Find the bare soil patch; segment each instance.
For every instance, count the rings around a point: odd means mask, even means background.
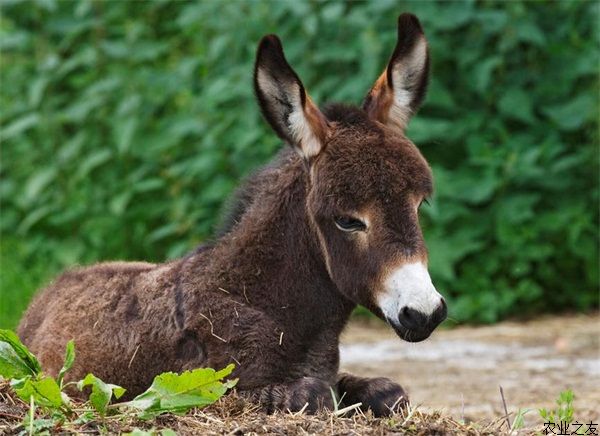
[[[569,388],[575,393],[575,419],[600,422],[600,315],[545,317],[525,322],[505,322],[490,326],[468,326],[436,331],[427,341],[413,344],[402,341],[382,322],[352,323],[342,338],[342,369],[359,375],[370,376],[375,374],[391,378],[401,384],[407,389],[413,404],[425,411],[441,411],[458,420],[492,420],[504,414],[499,386],[503,387],[509,410],[514,412],[520,408],[536,409],[526,416],[526,422],[533,424],[540,421],[537,408],[555,408],[554,402],[560,392]]]

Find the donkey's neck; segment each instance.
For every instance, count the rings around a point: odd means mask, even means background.
[[[291,153],[284,153],[277,164],[269,166],[253,181],[257,184],[253,200],[233,230],[218,241],[211,255],[211,263],[219,272],[220,286],[240,294],[247,304],[268,313],[272,317],[309,326],[312,330],[330,327],[341,331],[355,305],[341,294],[329,277],[316,235],[310,224],[306,209],[307,184],[306,171],[300,159]]]

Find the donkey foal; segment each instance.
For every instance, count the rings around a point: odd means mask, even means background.
[[[418,207],[432,192],[432,175],[424,158],[403,133],[407,123],[425,96],[429,65],[427,43],[417,17],[405,13],[398,18],[398,42],[384,73],[378,78],[361,107],[329,105],[322,112],[309,97],[301,81],[286,61],[279,38],[266,35],[258,46],[254,75],[255,92],[262,112],[274,130],[291,148],[282,151],[272,163],[256,174],[241,191],[228,228],[213,245],[206,246],[181,259],[161,264],[137,263],[103,263],[66,272],[34,299],[20,325],[18,333],[52,375],[60,370],[65,342],[73,338],[79,355],[69,376],[77,380],[90,371],[103,379],[126,387],[130,397],[146,389],[157,373],[210,366],[217,369],[235,361],[239,391],[269,412],[280,409],[316,411],[321,408],[334,408],[330,387],[342,398],[342,407],[360,402],[376,415],[386,415],[407,402],[403,387],[385,378],[366,379],[339,373],[338,338],[356,304],[361,304],[389,323],[401,338],[410,341],[423,341],[446,316],[446,304],[432,284],[426,268],[427,254],[418,219]]]

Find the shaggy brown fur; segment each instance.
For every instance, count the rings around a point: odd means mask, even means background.
[[[308,411],[333,407],[330,386],[343,396],[342,405],[360,402],[380,416],[407,401],[403,388],[388,379],[362,379],[349,375],[338,375],[338,338],[353,308],[360,303],[383,318],[376,300],[385,272],[397,264],[427,257],[416,211],[421,200],[432,192],[431,172],[417,148],[397,129],[370,118],[364,109],[335,105],[321,113],[305,93],[303,85],[284,59],[277,37],[269,36],[262,41],[257,55],[256,88],[261,108],[274,129],[298,151],[284,150],[275,161],[256,175],[242,193],[219,240],[181,259],[162,264],[108,262],[66,272],[35,298],[19,326],[18,334],[41,361],[48,374],[59,373],[66,341],[74,338],[78,356],[69,377],[77,380],[89,372],[126,388],[130,397],[146,389],[157,373],[203,367],[221,368],[232,362],[236,364],[234,376],[239,377],[238,390],[270,411],[277,409],[299,410],[308,402]],[[422,34],[416,18],[405,14],[400,19],[399,44],[408,44],[404,51],[397,49],[387,69],[404,60],[402,56]],[[355,210],[369,216],[368,230],[343,232],[336,225],[340,217],[352,216]],[[444,304],[432,317],[411,318],[420,322],[417,337],[426,337],[445,316]],[[419,76],[420,87],[411,91],[421,100],[427,78]],[[410,340],[406,329],[394,326],[400,335]],[[422,67],[410,74],[427,74]],[[395,109],[413,111],[415,106]],[[369,106],[374,101],[372,89]]]

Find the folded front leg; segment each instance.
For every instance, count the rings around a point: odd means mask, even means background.
[[[361,409],[364,411],[370,409],[375,416],[387,416],[402,409],[407,406],[409,402],[407,394],[401,386],[387,378],[364,378],[345,373],[340,373],[338,377],[337,388],[338,393],[341,398],[341,403],[340,408],[350,406],[358,403],[362,403]]]
[[[242,395],[251,401],[260,405],[262,410],[268,413],[272,413],[277,410],[288,411],[293,412],[303,410],[307,413],[315,413],[320,410],[326,409],[330,410],[334,409],[332,393],[330,386],[326,381],[313,377],[304,377],[287,383],[275,384],[240,392]]]

